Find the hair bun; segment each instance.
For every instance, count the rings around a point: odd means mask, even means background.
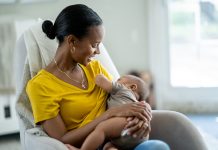
[[[42,29],[45,34],[46,34],[48,38],[53,39],[54,39],[56,35],[53,23],[49,20],[45,20],[42,25]]]

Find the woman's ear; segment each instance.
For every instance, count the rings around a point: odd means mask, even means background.
[[[74,35],[70,34],[72,35],[68,35],[67,38],[67,42],[71,48],[76,46],[75,45],[77,39]]]

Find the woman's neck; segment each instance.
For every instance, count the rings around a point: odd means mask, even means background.
[[[58,47],[57,51],[54,58],[59,68],[63,71],[70,71],[74,70],[77,65],[77,61],[76,63],[72,58],[70,53],[68,49],[63,47]]]

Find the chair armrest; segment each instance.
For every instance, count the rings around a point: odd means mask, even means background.
[[[207,150],[206,145],[200,133],[190,120],[186,116],[181,113],[173,111],[156,110],[152,112],[153,117],[151,123],[151,128],[150,139],[158,139],[164,141],[169,144],[170,148],[175,150]]]
[[[53,138],[52,138],[45,136],[39,136],[26,132],[25,135],[25,150],[40,150],[38,149],[43,150],[68,150],[68,148],[61,142]]]

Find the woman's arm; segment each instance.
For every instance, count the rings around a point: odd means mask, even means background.
[[[88,124],[83,127],[69,131],[67,131],[66,127],[60,115],[58,114],[56,117],[45,121],[42,124],[43,128],[50,137],[57,139],[64,143],[73,145],[78,147],[82,144],[86,137],[101,121],[106,120],[107,116],[106,115],[102,115],[102,116],[95,119],[95,120]]]
[[[140,119],[145,121],[146,119],[145,110],[144,112],[145,105],[144,105],[140,103],[132,103],[130,104],[125,104],[121,106],[115,107],[108,110],[103,114],[99,117],[94,120],[90,123],[80,128],[69,131],[67,131],[66,127],[60,115],[58,115],[54,118],[47,120],[43,122],[42,123],[43,128],[50,137],[57,139],[63,142],[63,143],[70,144],[77,147],[80,147],[83,142],[88,135],[92,132],[99,123],[112,117],[129,117],[134,116],[140,118]]]

